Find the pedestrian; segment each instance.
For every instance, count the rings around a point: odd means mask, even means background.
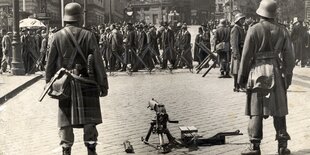
[[[296,57],[296,63],[297,65],[300,60],[301,64],[300,62],[301,67],[305,67],[305,66],[307,62],[306,45],[307,33],[307,29],[303,24],[303,20],[300,18],[295,17],[292,29],[291,36],[294,46],[295,53]]]
[[[147,33],[147,43],[149,48],[150,48],[153,61],[156,65],[160,65],[161,64],[161,60],[158,44],[157,38],[158,40],[156,33],[156,29],[154,25],[150,25],[149,31]]]
[[[164,31],[163,29],[161,40],[162,38],[163,55],[162,53],[163,61],[162,69],[167,69],[168,66],[167,65],[169,60],[171,66],[175,67],[176,57],[176,53],[174,48],[175,40],[174,33],[169,26],[167,22],[164,22],[163,27],[164,25]]]
[[[124,63],[122,70],[125,71],[127,67],[130,70],[132,70],[133,65],[136,63],[136,57],[134,56],[134,52],[136,52],[136,37],[137,37],[132,23],[127,23],[126,32],[124,39],[125,49],[125,54]]]
[[[134,71],[138,69],[147,68],[149,72],[150,71],[154,68],[154,63],[152,59],[152,55],[150,50],[149,50],[147,42],[147,36],[145,28],[146,30],[147,25],[141,24],[138,27],[137,38],[138,42],[137,47],[137,62],[134,67]]]
[[[202,37],[202,41],[205,46],[210,49],[211,49],[210,36],[211,36],[210,31],[210,27],[206,24],[202,24],[203,32]],[[200,54],[201,61],[205,59],[209,54],[208,55],[207,51],[201,50],[200,51],[199,56]],[[205,66],[205,67],[209,67],[209,66],[208,62]]]
[[[241,153],[243,155],[261,155],[260,144],[263,137],[263,120],[272,115],[274,121],[273,123],[276,131],[276,139],[278,142],[278,151],[279,155],[286,155],[290,154],[290,150],[287,147],[287,141],[291,139],[287,132],[286,121],[286,116],[288,113],[287,90],[291,83],[292,79],[294,64],[294,53],[292,47],[292,43],[288,32],[284,26],[277,23],[276,19],[277,9],[277,4],[276,0],[262,0],[256,12],[260,17],[260,22],[249,28],[246,36],[241,58],[240,67],[238,74],[238,82],[241,88],[247,88],[247,94],[246,113],[249,117],[248,133],[251,144],[252,145]]]
[[[84,143],[87,148],[88,155],[95,155],[97,142],[98,133],[95,125],[102,123],[102,118],[101,114],[99,97],[107,96],[108,90],[108,84],[107,77],[101,56],[99,52],[99,47],[95,35],[90,31],[81,28],[83,15],[81,5],[77,3],[73,2],[67,4],[64,9],[64,15],[63,19],[65,23],[65,27],[54,34],[53,41],[51,42],[49,55],[46,70],[46,82],[48,83],[58,70],[64,68],[73,74],[76,75],[70,83],[71,89],[71,94],[69,98],[59,99],[59,109],[58,120],[60,143],[63,149],[63,155],[71,155],[71,148],[74,142],[73,128],[84,128]],[[85,82],[86,81],[93,80],[98,84],[96,85]],[[74,59],[69,61],[72,55]],[[78,50],[79,46],[81,50]]]
[[[242,54],[242,52],[245,36],[245,30],[243,29],[243,25],[245,21],[245,15],[241,13],[237,13],[239,14],[236,14],[234,23],[235,23],[231,31],[230,37],[230,41],[232,52],[232,60],[231,58],[232,65],[231,72],[233,76],[234,80],[234,87],[233,91],[235,92],[239,92],[241,90],[239,90],[240,88],[237,82],[237,79],[240,62]]]
[[[2,66],[1,71],[3,72],[7,72],[5,71],[11,72],[12,66],[11,61],[12,63],[12,32],[7,32],[6,28],[5,30],[4,28],[2,31],[2,34],[5,34],[2,39],[2,53],[3,57],[2,58],[2,63],[1,61],[2,65],[0,66]],[[8,65],[10,69],[7,69]]]
[[[33,34],[33,30],[27,30],[25,29],[23,33],[25,33],[21,36],[22,52],[22,57],[25,70],[25,72],[28,76],[28,74],[32,74],[35,72],[36,62],[39,57],[39,53],[36,50],[36,46],[35,39]]]
[[[179,57],[181,56],[181,50],[180,48],[181,44],[182,30],[181,28],[183,24],[179,22],[180,23],[177,23],[175,30],[174,28],[175,40],[175,47],[174,47],[178,58]],[[180,68],[182,68],[183,67],[181,63],[177,66],[175,67]]]
[[[203,28],[201,27],[198,28],[198,33],[195,38],[194,53],[194,61],[197,61],[199,65],[200,65],[203,60],[203,59],[200,54],[200,52],[202,49],[198,46],[200,42],[201,44],[203,37],[202,39],[203,32]]]
[[[40,64],[39,68],[41,71],[45,70],[46,61],[47,59],[46,60],[47,55],[48,37],[47,33],[43,33],[42,36],[42,41],[40,51]]]
[[[117,67],[121,67],[121,62],[123,61],[121,57],[122,55],[123,50],[122,41],[123,41],[122,37],[120,33],[117,29],[116,25],[112,24],[110,27],[111,31],[110,41],[111,47],[111,54],[109,60],[109,66],[110,72],[113,71],[120,69]]]
[[[2,62],[3,56],[2,47],[2,43],[0,43],[0,74],[2,74]],[[4,35],[1,29],[0,38],[1,42],[2,40]]]
[[[187,68],[191,70],[192,70],[193,66],[192,61],[194,60],[192,60],[191,43],[191,35],[187,29],[187,25],[188,24],[184,23],[181,28],[182,32],[181,30],[180,44],[179,46],[181,53],[180,52],[179,63],[183,64],[182,65],[178,64],[175,65],[181,66],[185,66],[182,68]]]
[[[214,37],[214,48],[218,54],[219,63],[220,67],[220,71],[221,75],[220,74],[219,78],[231,78],[229,74],[230,70],[229,61],[230,63],[230,29],[228,25],[227,27],[227,20],[225,19],[221,19],[217,29],[216,30]]]

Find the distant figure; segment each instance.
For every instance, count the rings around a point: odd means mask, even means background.
[[[10,72],[12,68],[12,63],[11,65],[12,59],[12,32],[7,32],[7,30],[3,29],[2,31],[2,35],[3,33],[4,35],[2,39],[2,63],[1,61],[2,65],[0,66],[2,66],[1,70],[2,72],[6,72],[6,71]],[[9,69],[7,69],[7,66],[9,66]]]
[[[225,19],[221,19],[217,29],[216,30],[214,37],[214,44],[215,42],[214,48],[218,54],[218,57],[220,65],[220,70],[221,76],[220,74],[219,78],[231,78],[229,74],[230,70],[230,29],[227,25],[227,20]]]
[[[244,26],[243,25],[245,21],[245,15],[241,14],[243,13],[237,13],[235,17],[235,23],[231,31],[230,42],[232,50],[232,65],[231,72],[234,78],[234,89],[232,89],[236,92],[238,92],[240,88],[237,82],[237,78],[240,62],[242,54],[243,47],[245,36],[245,32],[242,26]]]

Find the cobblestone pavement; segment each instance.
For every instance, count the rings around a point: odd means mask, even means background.
[[[233,93],[232,88],[233,79],[218,79],[218,69],[211,71],[206,78],[202,78],[201,75],[193,74],[186,71],[172,74],[165,72],[156,73],[152,75],[144,74],[129,76],[110,76],[109,79],[110,86],[109,95],[101,99],[101,107],[103,118],[103,123],[97,126],[99,133],[99,143],[97,150],[99,155],[104,155],[125,154],[123,145],[123,141],[128,140],[132,143],[136,154],[147,155],[159,154],[154,148],[142,143],[140,138],[146,135],[149,127],[149,123],[156,113],[147,109],[147,103],[152,97],[165,104],[171,119],[180,120],[179,124],[170,124],[168,125],[171,132],[176,138],[180,138],[179,126],[196,126],[200,134],[206,137],[212,136],[218,132],[239,130],[245,134],[241,136],[227,137],[227,145],[201,147],[197,150],[193,150],[185,148],[172,150],[171,154],[183,154],[214,155],[219,154],[234,155],[238,154],[248,146],[247,127],[248,118],[244,115],[245,93]],[[44,86],[44,79],[40,81],[28,88],[0,107],[0,155],[57,155],[61,154],[61,149],[59,146],[57,122],[57,101],[46,97],[41,104],[37,100]],[[309,76],[299,74],[294,77],[293,85],[290,88],[288,93],[289,99],[289,114],[287,118],[288,131],[291,135],[292,139],[289,143],[290,148],[294,154],[299,155],[310,154],[309,129],[310,131],[310,105],[307,101],[310,87]],[[276,154],[277,143],[274,141],[275,133],[272,123],[272,117],[264,121],[264,138],[262,146],[262,152],[269,155]],[[72,155],[86,155],[86,149],[83,144],[83,131],[80,129],[75,129],[75,143],[73,147]],[[149,142],[154,144],[158,143],[158,137],[152,134]],[[305,69],[297,68],[297,72],[302,73],[306,70],[309,74],[309,69]]]

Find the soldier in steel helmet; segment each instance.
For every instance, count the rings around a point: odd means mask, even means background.
[[[231,78],[229,74],[230,69],[229,65],[230,49],[230,29],[227,25],[227,20],[225,19],[221,19],[217,29],[216,30],[214,37],[214,41],[215,45],[214,48],[218,54],[220,66],[220,70],[221,74],[219,77],[220,78]]]
[[[77,3],[68,3],[65,7],[65,14],[63,18],[66,24],[64,28],[55,33],[52,41],[51,42],[48,60],[46,70],[46,82],[49,82],[54,75],[60,68],[64,68],[71,72],[78,77],[70,82],[74,82],[73,87],[71,84],[71,94],[69,98],[63,99],[59,99],[59,108],[58,121],[60,141],[60,145],[62,146],[64,155],[71,155],[71,148],[74,142],[73,128],[84,128],[84,143],[87,148],[88,155],[96,155],[96,148],[98,133],[95,125],[102,123],[102,118],[101,114],[99,96],[106,96],[108,92],[108,84],[107,77],[101,56],[99,52],[99,47],[96,38],[92,32],[81,28],[82,23],[82,7]],[[69,65],[71,61],[72,55],[75,53],[73,65]],[[95,81],[96,84],[84,82],[89,80]],[[80,53],[76,47],[80,46],[81,50]],[[73,44],[75,39],[77,43],[77,46]],[[88,61],[83,60],[83,56],[87,58]],[[94,59],[89,59],[92,55]]]
[[[232,52],[232,59],[231,72],[234,78],[234,89],[232,89],[236,92],[240,91],[238,90],[240,89],[238,84],[237,83],[237,78],[239,67],[241,57],[242,53],[243,46],[245,37],[245,30],[243,29],[243,25],[245,21],[245,15],[241,13],[237,13],[239,14],[236,14],[234,23],[235,23],[231,31],[230,37],[230,41]]]
[[[291,83],[294,65],[295,56],[292,47],[292,43],[288,32],[285,27],[277,23],[276,18],[277,2],[274,0],[262,0],[256,12],[260,17],[260,22],[249,28],[246,36],[241,58],[240,67],[238,74],[238,83],[243,88],[247,88],[247,94],[246,113],[249,117],[248,134],[252,145],[241,153],[243,155],[261,155],[260,144],[263,137],[263,119],[272,116],[274,121],[273,123],[276,131],[276,139],[278,142],[278,151],[279,155],[285,155],[290,154],[290,150],[287,147],[290,137],[287,131],[286,122],[286,116],[288,113],[287,90]]]

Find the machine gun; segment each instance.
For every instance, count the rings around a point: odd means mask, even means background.
[[[196,66],[196,70],[198,72],[196,72],[197,74],[202,70],[204,66],[212,60],[213,62],[213,64],[212,65],[208,67],[207,71],[204,73],[202,77],[205,77],[209,72],[212,68],[215,68],[217,63],[218,63],[217,60],[217,56],[212,52],[211,51],[206,45],[201,42],[198,44],[197,42],[196,45],[208,53],[208,56],[202,61],[200,65]]]
[[[208,138],[204,138],[201,135],[197,134],[198,130],[197,128],[193,126],[188,126],[190,127],[180,127],[181,133],[181,139],[184,145],[187,146],[207,146],[218,145],[222,145],[226,143],[226,138],[224,137],[231,136],[235,136],[244,135],[238,130],[237,130],[233,132],[220,132],[213,136]]]
[[[167,153],[171,151],[169,144],[172,145],[180,145],[180,143],[176,141],[176,140],[171,134],[168,128],[167,127],[167,122],[172,123],[178,123],[178,121],[174,121],[170,120],[165,108],[165,105],[161,103],[159,103],[155,100],[153,99],[151,100],[150,100],[148,104],[150,105],[147,107],[156,112],[156,116],[152,120],[150,123],[150,127],[147,134],[145,138],[143,137],[141,137],[141,139],[145,144],[149,144],[148,140],[149,140],[151,133],[159,135],[158,136],[159,140],[159,144],[157,147],[161,152],[162,153]],[[167,143],[164,142],[164,136],[163,138],[164,133],[166,135],[169,142]]]

